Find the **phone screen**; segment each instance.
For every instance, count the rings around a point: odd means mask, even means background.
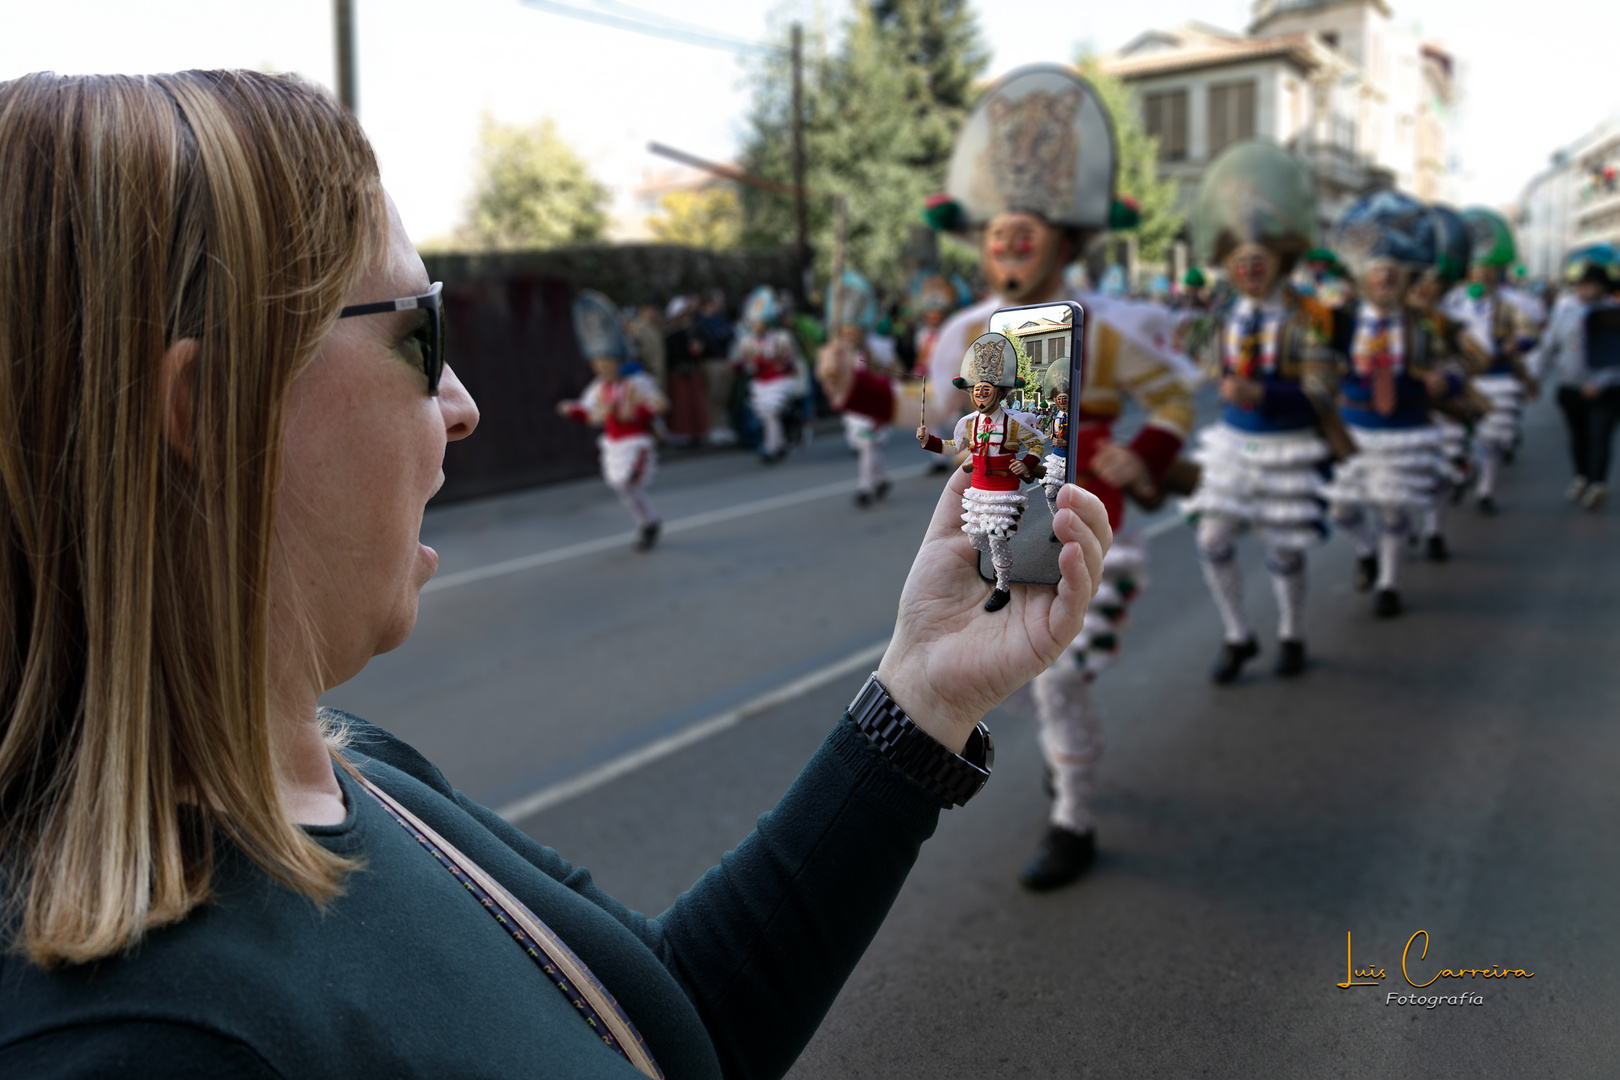
[[[1007,337],[1013,344],[1025,386],[1010,391],[1002,405],[1013,419],[1040,432],[1044,439],[1043,463],[1051,483],[1039,481],[1020,486],[1028,501],[1010,545],[1012,582],[1055,586],[1061,578],[1057,560],[1062,546],[1054,540],[1048,491],[1056,492],[1057,482],[1073,482],[1074,462],[1061,442],[1078,427],[1079,400],[1084,370],[1084,310],[1078,302],[1062,302],[997,309],[990,317],[989,330]],[[988,553],[981,553],[979,567],[982,577],[993,582],[995,575]]]

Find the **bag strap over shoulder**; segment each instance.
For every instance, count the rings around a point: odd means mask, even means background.
[[[621,1007],[580,958],[532,911],[495,879],[368,778],[355,771],[351,772],[385,811],[461,881],[534,960],[596,1030],[603,1041],[650,1079],[663,1080],[664,1076],[640,1034]]]

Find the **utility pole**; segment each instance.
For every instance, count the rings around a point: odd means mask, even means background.
[[[791,29],[792,94],[792,156],[797,236],[797,253],[801,287],[806,298],[810,295],[813,282],[808,234],[803,128],[804,124],[802,87],[802,67],[803,37],[801,23],[794,22]]]
[[[354,35],[354,13],[353,0],[333,0],[335,43],[335,77],[337,93],[342,104],[352,113],[357,113],[357,104]]]

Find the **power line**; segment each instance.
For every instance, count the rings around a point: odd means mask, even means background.
[[[650,36],[716,50],[756,56],[772,55],[780,50],[770,46],[725,34],[700,26],[634,7],[616,0],[588,0],[593,5],[587,8],[556,0],[519,0],[522,4],[537,10]]]

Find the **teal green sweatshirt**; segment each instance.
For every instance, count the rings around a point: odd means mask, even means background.
[[[149,933],[132,955],[90,965],[43,972],[10,950],[0,956],[0,1078],[397,1078],[636,1077],[641,1074],[599,1040],[574,1007],[461,884],[340,770],[348,814],[342,825],[306,828],[322,846],[365,862],[325,911],[274,881],[234,849],[225,853],[216,872],[217,898],[180,923]],[[780,1077],[801,1052],[882,921],[936,821],[942,803],[881,758],[846,716],[827,738],[775,809],[760,817],[753,832],[655,920],[629,910],[597,887],[589,874],[451,788],[436,767],[399,739],[356,718],[350,756],[360,770],[506,886],[572,947],[626,1010],[669,1079]]]

